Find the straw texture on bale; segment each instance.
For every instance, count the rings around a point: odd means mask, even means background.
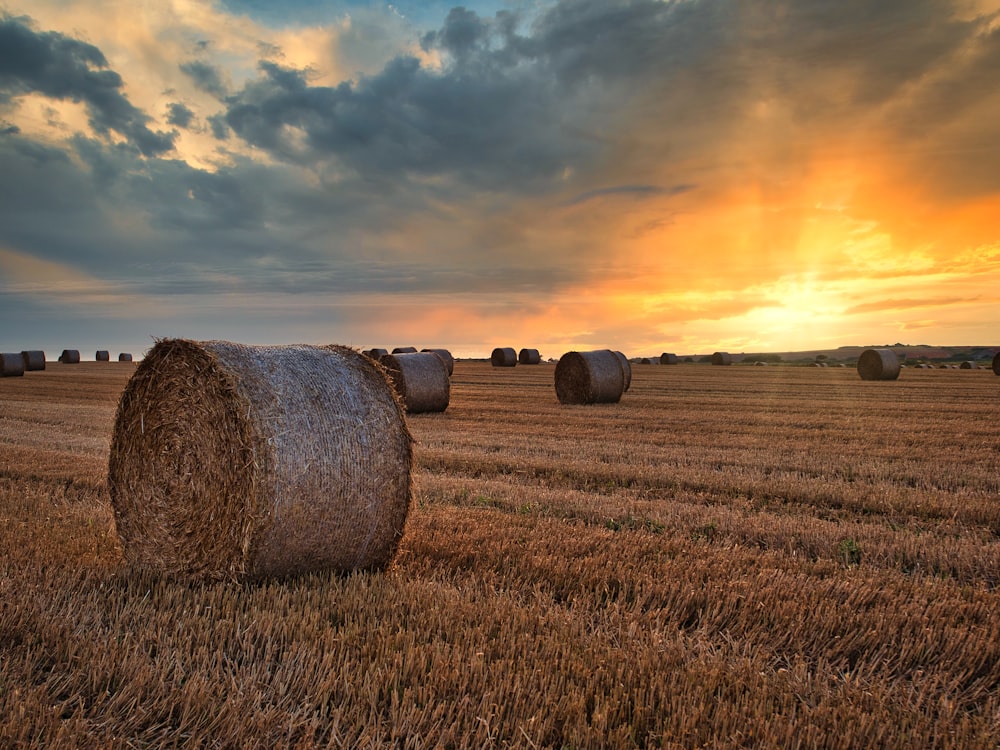
[[[102,362],[110,362],[110,355],[109,351],[105,350],[97,350],[95,354],[95,361]]]
[[[345,346],[252,347],[224,341],[199,342],[174,339],[158,341],[137,367],[120,398],[110,450],[108,484],[116,524],[127,562],[137,567],[180,577],[237,579],[292,575],[323,570],[381,569],[392,560],[401,537],[411,498],[412,441],[399,403],[380,366]]]
[[[866,349],[860,356],[857,363],[857,371],[863,380],[896,380],[900,373],[900,362],[898,356],[890,349]]]
[[[992,369],[995,375],[1000,376],[1000,352],[997,352],[994,356],[992,360]]]
[[[732,356],[727,352],[714,352],[711,357],[711,365],[726,366],[732,364]]]
[[[617,351],[612,352],[616,355],[619,361],[623,372],[624,380],[624,385],[623,392],[627,392],[630,387],[632,376],[632,372],[631,365],[624,353]]]
[[[133,357],[131,353],[123,352],[119,354],[118,359],[119,362],[133,362]]]
[[[518,364],[535,365],[540,364],[541,360],[539,350],[531,348],[522,348],[518,353]]]
[[[380,361],[397,393],[403,402],[408,413],[412,414],[434,412],[443,412],[450,403],[450,383],[446,364],[440,356],[432,352],[389,354],[382,357]]]
[[[493,350],[491,354],[491,363],[493,367],[515,367],[517,363],[517,354],[513,348],[509,347],[498,347]]]
[[[30,350],[26,351],[22,351],[21,354],[24,364],[25,371],[40,371],[45,370],[46,362],[44,351],[36,350]]]
[[[25,360],[21,353],[0,353],[0,376],[7,377],[23,376],[25,371]]]
[[[598,350],[581,352],[571,351],[562,355],[555,368],[555,387],[558,400],[563,404],[580,404],[613,403],[619,402],[625,390],[625,373],[618,353],[611,350]]]
[[[660,364],[669,365],[677,365],[679,362],[677,355],[673,353],[667,353],[665,352],[660,354]]]
[[[80,354],[78,350],[72,350],[64,349],[58,359],[59,363],[68,364],[80,364]]]
[[[388,354],[388,350],[381,348],[373,348],[364,353],[372,360],[379,361],[382,356]]]
[[[960,369],[979,369],[978,364],[973,361],[965,361],[960,364]]]
[[[408,347],[397,347],[393,349],[391,353],[394,354],[413,353],[417,353],[417,348],[410,346]]]
[[[449,377],[453,374],[454,368],[454,358],[449,350],[440,348],[434,348],[430,349],[423,349],[422,353],[433,353],[439,356],[445,363]]]

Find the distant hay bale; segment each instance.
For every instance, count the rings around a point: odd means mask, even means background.
[[[127,353],[123,352],[118,355],[118,362],[133,362],[133,357],[131,353]]]
[[[660,364],[667,365],[677,365],[679,362],[677,355],[673,353],[661,353],[659,360]]]
[[[108,487],[125,559],[134,566],[180,577],[237,579],[292,575],[323,570],[382,569],[393,559],[403,530],[411,499],[412,441],[399,403],[381,368],[350,348],[304,346],[254,347],[221,341],[199,342],[175,339],[158,341],[137,367],[119,401],[109,457]]]
[[[968,360],[961,363],[959,367],[961,369],[967,370],[976,369],[980,369],[977,363],[973,361],[968,361]]]
[[[555,368],[555,387],[558,400],[563,404],[617,403],[621,398],[625,390],[625,374],[618,352],[610,350],[598,350],[581,352],[572,351],[563,354]]]
[[[896,380],[900,373],[900,362],[898,356],[890,349],[866,349],[860,356],[857,363],[857,371],[863,380]]]
[[[448,407],[450,398],[450,383],[446,364],[440,356],[432,352],[388,354],[380,358],[380,363],[385,369],[392,385],[402,400],[408,413],[412,414],[432,412],[442,412]]]
[[[992,369],[995,375],[1000,376],[1000,352],[997,352],[994,356],[992,360]]]
[[[623,371],[624,381],[624,387],[623,392],[627,392],[630,387],[632,376],[631,364],[623,353],[619,351],[614,351],[614,353],[618,358]]]
[[[517,354],[513,348],[509,347],[498,347],[493,350],[491,354],[491,362],[493,367],[515,367],[517,363]]]
[[[445,363],[449,377],[453,374],[454,368],[454,358],[449,350],[441,348],[430,348],[421,350],[424,353],[433,353],[439,356]]]
[[[767,366],[768,364],[767,362],[761,361],[759,360],[754,363],[755,366]]]
[[[518,354],[518,364],[535,365],[540,364],[541,360],[540,354],[538,349],[522,348]]]
[[[384,356],[389,353],[387,349],[381,348],[373,348],[366,351],[365,355],[377,362]]]
[[[110,355],[109,351],[105,350],[97,350],[95,354],[95,361],[102,362],[110,362]]]
[[[711,355],[711,365],[724,366],[732,365],[732,356],[727,352],[716,352]]]
[[[0,376],[5,377],[10,377],[23,376],[25,371],[25,360],[21,353],[0,353]]]
[[[392,354],[417,353],[417,348],[410,346],[406,347],[397,347],[392,350]]]
[[[58,359],[59,362],[63,364],[80,364],[80,354],[78,350],[72,350],[64,349]]]
[[[643,365],[650,365],[654,364],[654,358],[648,357],[643,357],[639,359],[638,364]]]
[[[36,350],[21,351],[25,371],[40,371],[45,370],[46,362],[44,351]]]

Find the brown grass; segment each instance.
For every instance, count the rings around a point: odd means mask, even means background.
[[[486,363],[457,363],[448,413],[410,423],[416,437],[414,504],[394,567],[388,573],[314,574],[282,582],[186,584],[134,573],[123,564],[104,478],[116,402],[130,371],[85,364],[2,381],[0,398],[0,745],[12,747],[278,746],[283,747],[887,747],[994,748],[1000,741],[1000,462],[994,426],[1000,414],[994,379],[955,370],[913,371],[897,383],[867,382],[843,369],[678,367],[638,369],[627,401],[597,409],[565,409],[552,394],[551,370],[496,370]]]

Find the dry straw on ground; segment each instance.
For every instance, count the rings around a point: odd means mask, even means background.
[[[123,352],[119,354],[118,359],[119,362],[133,362],[133,355],[130,353]]]
[[[660,364],[669,365],[675,365],[679,363],[677,355],[673,353],[661,353],[659,360]]]
[[[410,503],[411,439],[399,404],[381,368],[347,347],[252,347],[223,341],[201,342],[159,340],[136,369],[119,401],[110,454],[107,483],[126,560],[137,567],[183,577],[236,579],[291,575],[320,570],[380,569],[392,560],[400,539]]]
[[[868,349],[862,352],[857,363],[857,370],[861,378],[865,380],[894,380],[898,378],[900,373],[900,362],[898,356],[890,349],[883,348],[881,349]]]
[[[714,352],[711,357],[711,365],[726,366],[733,364],[732,356],[727,352]]]
[[[450,383],[446,364],[440,356],[432,352],[389,354],[381,358],[380,363],[384,367],[393,386],[405,405],[406,411],[410,414],[444,411],[448,406],[450,398]]]
[[[95,354],[95,361],[102,362],[110,362],[110,355],[109,351],[105,350],[97,350]]]
[[[535,365],[540,364],[541,360],[540,354],[538,349],[530,348],[522,348],[518,353],[518,364]]]
[[[74,350],[64,349],[58,359],[59,362],[63,364],[80,364],[80,354],[78,350]]]
[[[25,371],[41,371],[45,370],[46,362],[44,351],[38,350],[27,350],[21,352]]]
[[[622,369],[624,380],[623,392],[627,392],[631,386],[632,374],[631,364],[626,356],[620,351],[612,351],[617,357]]]
[[[625,392],[625,372],[621,364],[619,353],[611,350],[597,350],[581,352],[572,351],[564,354],[560,359],[555,369],[555,387],[558,400],[563,404],[617,403]]]
[[[24,376],[25,366],[24,359],[20,353],[0,353],[0,375],[4,377]]]
[[[439,356],[445,363],[449,377],[453,374],[454,368],[454,358],[450,351],[442,348],[429,348],[421,350],[424,353],[433,353]]]
[[[509,347],[498,347],[493,350],[491,354],[491,362],[493,367],[515,367],[517,363],[517,354],[513,348]]]

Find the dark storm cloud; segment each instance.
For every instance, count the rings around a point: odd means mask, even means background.
[[[0,16],[0,92],[9,101],[26,94],[35,92],[55,99],[81,101],[86,104],[92,128],[101,135],[114,131],[125,137],[147,157],[172,151],[175,134],[151,131],[146,125],[151,119],[134,106],[121,91],[123,82],[118,73],[109,69],[107,60],[97,47],[56,32],[35,32],[24,18]]]
[[[180,70],[190,78],[198,88],[220,99],[224,98],[227,94],[224,75],[220,68],[201,60],[190,61],[179,66]]]
[[[182,103],[172,103],[168,105],[167,123],[173,125],[183,128],[188,128],[193,122],[195,118],[195,114],[192,110]]]

